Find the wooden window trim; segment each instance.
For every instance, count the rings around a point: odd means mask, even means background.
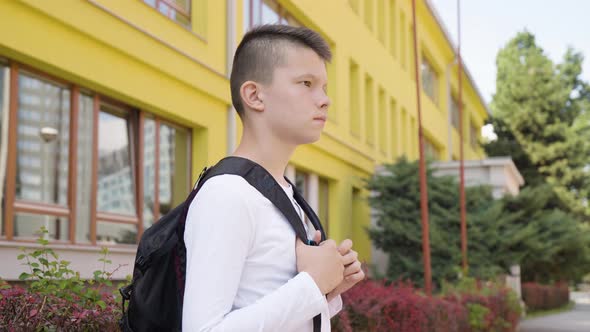
[[[160,160],[160,143],[159,145],[160,137],[160,122],[159,118],[155,118],[155,138],[154,142],[155,146],[154,167],[154,204],[153,209],[154,207],[153,214],[154,218],[153,223],[155,224],[159,218],[160,214],[159,193],[159,182]]]
[[[70,139],[69,154],[69,186],[68,190],[69,198],[69,208],[70,212],[69,217],[69,228],[70,242],[75,244],[76,234],[77,206],[77,182],[78,140],[79,112],[80,90],[78,86],[73,86],[72,91],[70,94],[70,104],[71,108],[70,117],[70,131],[69,135]]]
[[[6,65],[10,74],[8,118],[10,125],[8,129],[8,139],[5,206],[4,210],[5,226],[5,235],[2,239],[17,243],[34,243],[36,241],[14,236],[14,217],[16,213],[26,213],[69,218],[69,240],[51,240],[51,244],[61,244],[91,247],[97,247],[97,228],[99,222],[106,222],[133,225],[137,226],[138,242],[143,232],[144,162],[144,125],[146,114],[110,97],[100,95],[77,85],[8,59]],[[69,168],[68,183],[68,206],[20,200],[15,197],[18,129],[18,92],[19,77],[21,73],[29,74],[38,79],[70,89],[70,135],[68,163]],[[139,143],[137,148],[131,147],[131,165],[135,191],[136,215],[127,215],[97,211],[98,161],[98,127],[101,105],[106,105],[125,112],[131,124],[129,139]],[[92,122],[92,151],[90,209],[90,243],[76,243],[77,187],[78,138],[81,89],[93,97]],[[161,118],[154,115],[153,118],[156,123],[155,190],[155,223],[159,217],[159,159],[160,125],[166,124],[181,130],[185,130],[187,134],[188,167],[187,171],[189,182],[186,189],[190,190],[192,183],[192,128],[184,126],[177,121]],[[114,244],[109,248],[128,247],[131,244]]]

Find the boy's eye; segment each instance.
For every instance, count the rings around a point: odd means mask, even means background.
[[[311,81],[302,81],[303,84],[308,87],[311,87]]]

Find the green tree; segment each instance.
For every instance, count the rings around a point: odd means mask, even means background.
[[[507,196],[498,200],[493,200],[489,186],[475,186],[466,188],[468,231],[468,251],[469,275],[480,278],[490,278],[507,271],[512,264],[521,264],[523,281],[579,280],[590,267],[590,231],[578,222],[576,217],[560,208],[560,202],[549,184],[525,188],[517,197]],[[367,183],[368,189],[376,193],[369,198],[369,202],[376,213],[376,226],[368,230],[375,246],[389,254],[387,278],[391,280],[410,279],[418,285],[423,285],[422,237],[418,169],[418,163],[400,159],[396,164],[386,165],[384,174],[375,174]],[[429,200],[429,215],[432,277],[435,283],[457,280],[458,267],[461,263],[459,205],[457,180],[451,177],[435,177],[429,168],[427,172]]]
[[[570,48],[565,54],[562,63],[555,65],[537,44],[532,33],[525,31],[518,34],[497,54],[497,80],[496,91],[491,106],[495,120],[495,130],[510,134],[504,140],[487,149],[489,151],[495,148],[522,149],[524,155],[514,154],[518,168],[525,171],[525,178],[535,185],[545,182],[549,183],[561,201],[572,211],[588,217],[590,213],[588,198],[590,194],[590,175],[588,168],[590,161],[590,137],[588,108],[590,104],[590,87],[580,77],[583,59],[582,55]]]

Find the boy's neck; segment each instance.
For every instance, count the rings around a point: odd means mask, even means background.
[[[295,146],[287,146],[278,142],[270,140],[250,140],[244,135],[238,147],[234,152],[233,155],[251,160],[257,163],[266,169],[275,179],[279,184],[285,187],[289,185],[284,178],[284,172],[292,154],[295,150]]]

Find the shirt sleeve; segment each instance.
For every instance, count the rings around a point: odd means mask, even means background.
[[[232,307],[239,287],[242,271],[253,243],[255,231],[254,217],[248,202],[248,197],[237,186],[250,186],[243,178],[232,175],[221,175],[208,180],[191,204],[188,212],[184,237],[187,250],[187,262],[183,312],[183,331],[270,331],[289,330],[301,326],[328,307],[327,301],[309,274],[302,272],[274,291],[266,295],[251,305],[238,309]]]
[[[338,314],[341,311],[343,307],[343,303],[342,299],[340,295],[338,295],[338,296],[334,298],[329,302],[328,303],[329,313],[329,317],[331,318]]]

